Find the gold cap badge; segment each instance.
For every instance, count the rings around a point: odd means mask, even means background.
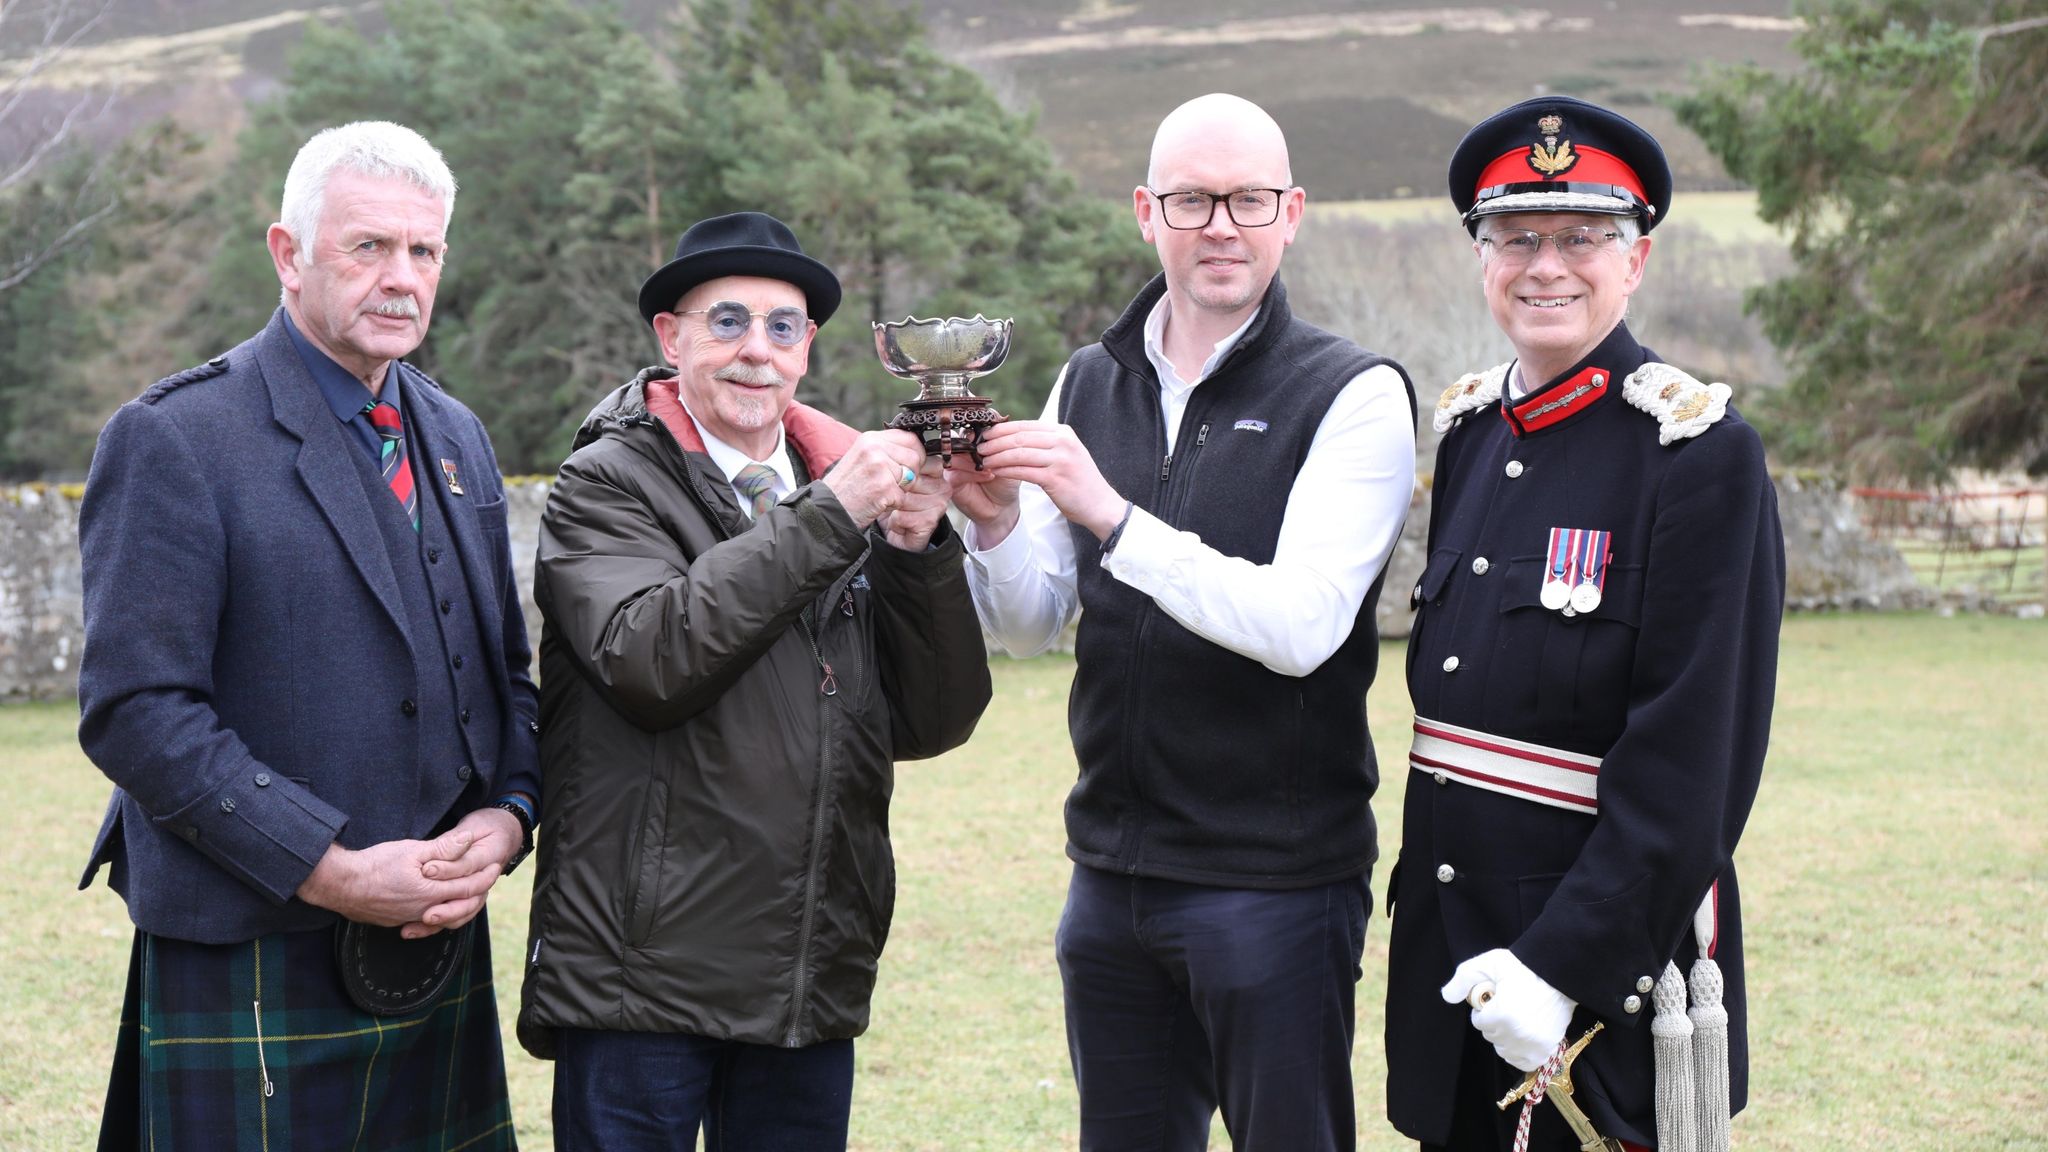
[[[1578,157],[1569,140],[1558,140],[1563,128],[1563,118],[1555,113],[1542,116],[1537,123],[1542,139],[1532,145],[1528,159],[1530,167],[1546,178],[1554,178],[1563,174],[1576,165]]]

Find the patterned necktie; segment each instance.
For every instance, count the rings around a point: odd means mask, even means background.
[[[372,402],[363,409],[381,438],[381,472],[417,532],[421,524],[414,480],[408,457],[401,418],[396,408],[388,402]]]
[[[775,489],[778,477],[772,468],[758,463],[748,463],[733,479],[734,486],[750,501],[752,516],[757,519],[774,505],[776,498]]]

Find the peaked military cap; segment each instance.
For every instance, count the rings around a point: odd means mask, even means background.
[[[1475,232],[1478,218],[1502,213],[1568,212],[1637,217],[1645,234],[1667,215],[1673,183],[1663,149],[1647,131],[1616,112],[1569,96],[1546,96],[1520,102],[1491,116],[1470,130],[1455,150],[1449,170],[1449,192],[1469,231]]]

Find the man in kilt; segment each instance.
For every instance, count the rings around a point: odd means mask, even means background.
[[[80,518],[86,642],[80,673],[81,745],[116,787],[81,888],[106,865],[137,929],[100,1139],[101,1148],[513,1149],[483,904],[491,887],[530,847],[537,811],[537,704],[511,560],[499,470],[480,420],[403,360],[427,333],[456,186],[438,151],[407,127],[365,121],[316,134],[294,160],[268,240],[283,300],[263,331],[220,357],[156,383],[113,415],[98,443]]]

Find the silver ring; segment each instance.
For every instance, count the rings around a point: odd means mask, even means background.
[[[904,467],[902,476],[898,482],[900,487],[906,488],[910,486],[915,482],[917,475],[916,471],[908,467]]]

